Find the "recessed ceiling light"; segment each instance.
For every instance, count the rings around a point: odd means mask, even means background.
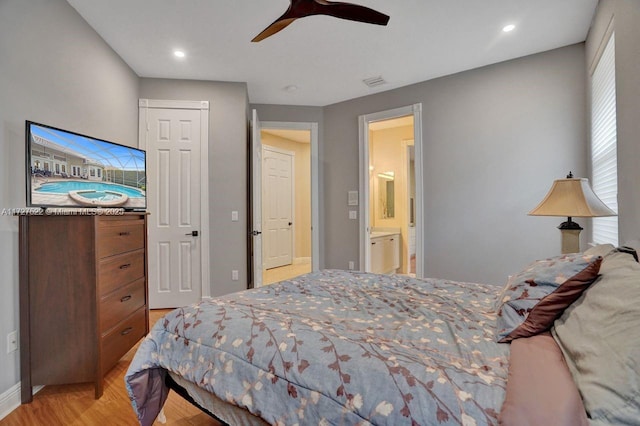
[[[181,50],[174,50],[173,54],[174,54],[175,57],[180,58],[184,58],[185,56],[185,52]]]
[[[510,24],[503,27],[502,31],[505,32],[510,32],[514,30],[516,26],[514,24]]]
[[[282,89],[285,91],[288,92],[294,92],[298,90],[298,86],[294,85],[288,85]]]

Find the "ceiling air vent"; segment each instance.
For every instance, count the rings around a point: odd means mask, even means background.
[[[363,82],[369,87],[375,87],[383,85],[388,83],[382,78],[384,77],[381,76],[375,76],[377,77],[372,77],[364,79]]]

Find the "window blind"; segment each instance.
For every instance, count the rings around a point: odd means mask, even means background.
[[[618,212],[617,193],[617,139],[616,106],[615,51],[615,35],[613,32],[593,72],[591,82],[591,110],[592,114],[591,129],[592,188],[601,200],[614,211]],[[592,239],[595,244],[611,243],[618,246],[618,217],[612,217],[593,218],[592,227],[593,232]]]

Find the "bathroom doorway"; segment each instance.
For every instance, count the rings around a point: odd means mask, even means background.
[[[421,183],[421,104],[368,115],[360,117],[361,176],[360,190],[361,194],[361,269],[368,272],[385,273],[398,273],[421,277],[423,276],[422,242],[423,238]]]

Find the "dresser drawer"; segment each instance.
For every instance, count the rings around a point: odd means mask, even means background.
[[[118,324],[107,333],[102,336],[102,373],[104,374],[112,368],[124,354],[128,352],[146,333],[146,306],[141,308]]]
[[[145,291],[146,281],[144,277],[132,283],[120,288],[101,299],[100,304],[100,329],[102,333],[106,332],[114,326],[123,318],[127,317],[139,308],[146,304],[145,295]]]
[[[144,249],[110,257],[99,261],[98,284],[100,296],[104,296],[122,286],[145,276],[145,253]]]
[[[97,251],[99,259],[117,254],[139,249],[144,247],[145,235],[144,220],[122,220],[104,220],[99,222],[97,234]]]

